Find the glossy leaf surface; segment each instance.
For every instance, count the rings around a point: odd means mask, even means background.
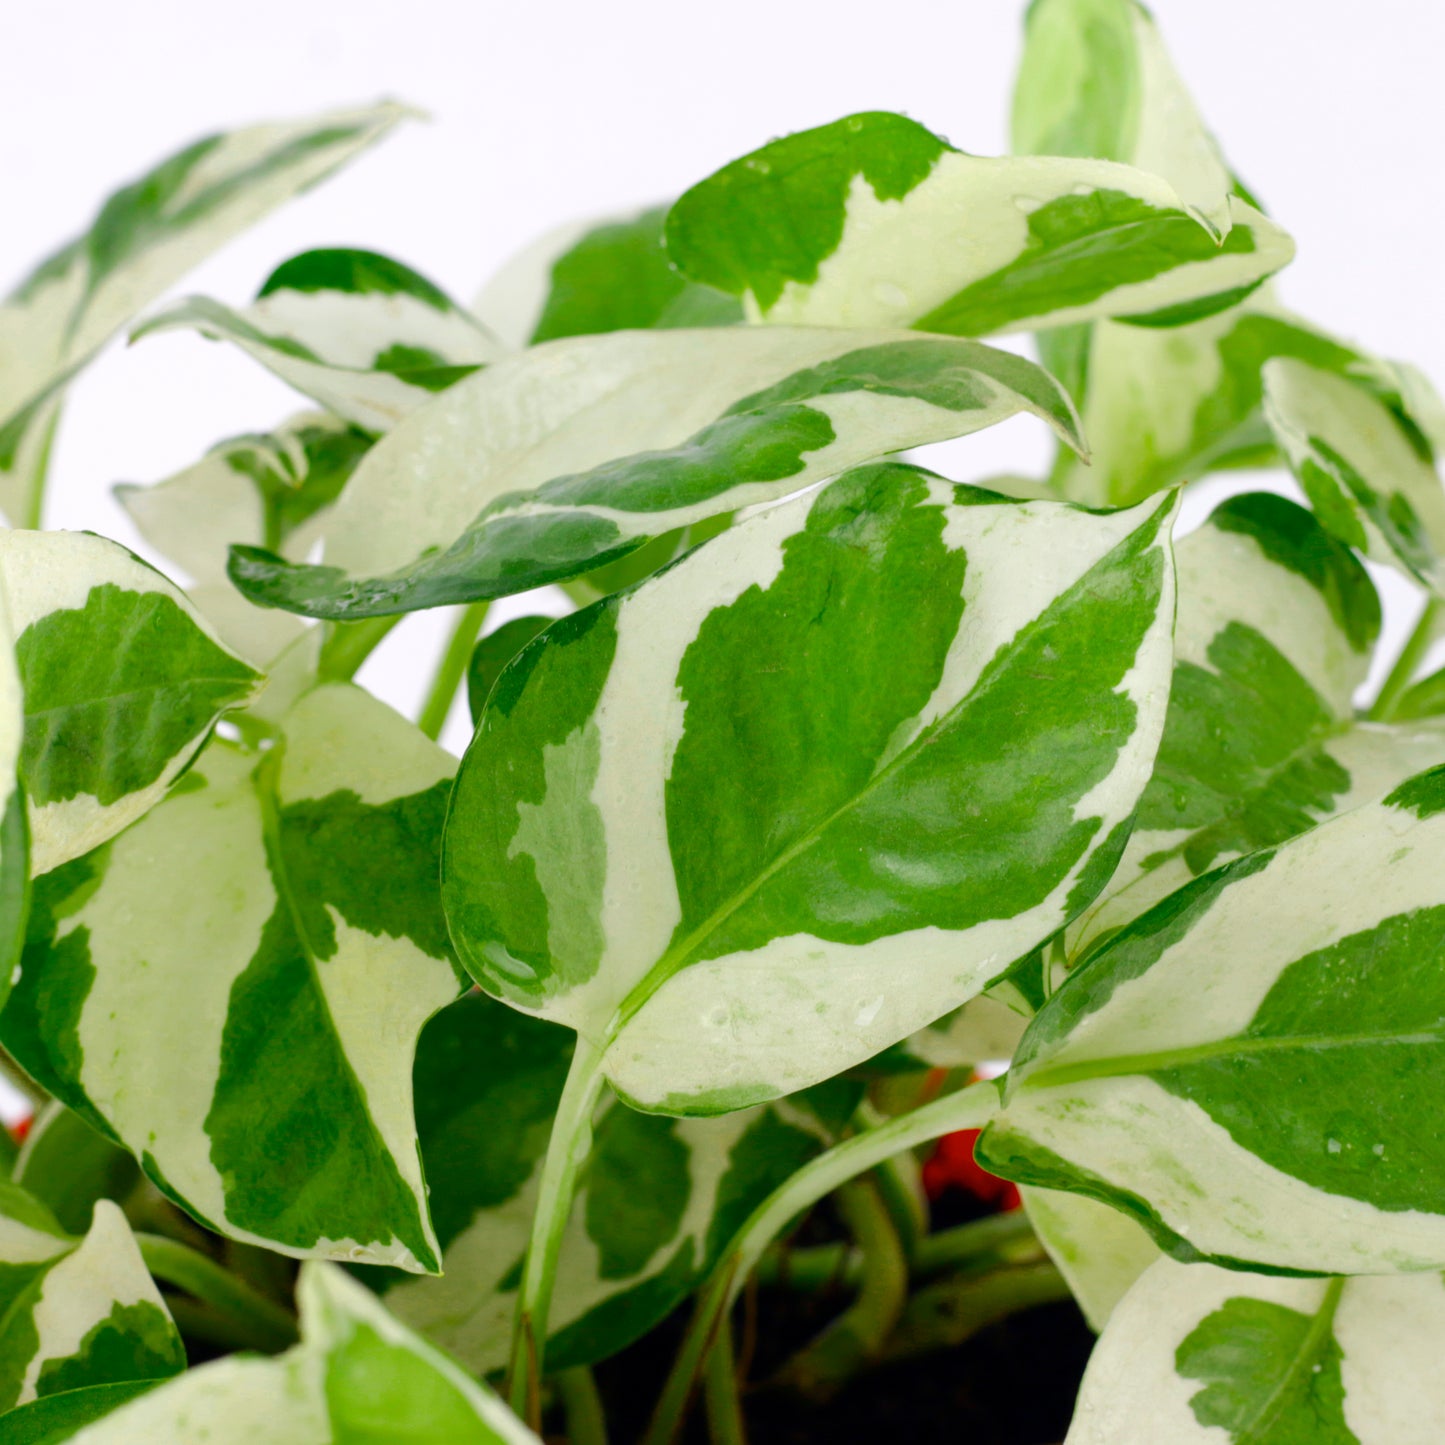
[[[1228,307],[1292,259],[1294,245],[1286,233],[1237,196],[1228,198],[1229,233],[1223,237],[1161,177],[1116,162],[1074,157],[979,157],[965,154],[911,119],[874,111],[782,138],[728,165],[684,195],[669,214],[666,239],[672,260],[688,278],[743,297],[750,317],[784,325],[903,326],[961,336],[1053,327],[1105,316],[1172,324]]]
[[[0,534],[0,577],[15,643],[15,660],[24,695],[24,725],[19,764],[29,811],[32,874],[45,873],[107,841],[155,805],[188,766],[225,709],[248,702],[261,684],[257,673],[223,644],[181,591],[123,547],[87,533],[10,531]]]
[[[961,1004],[1085,905],[1112,870],[1152,760],[1165,710],[1173,596],[1168,503],[1102,517],[1052,503],[1015,503],[904,466],[867,467],[739,525],[641,586],[557,623],[503,672],[460,773],[448,823],[443,889],[454,940],[478,982],[510,1003],[567,1023],[606,1050],[605,1071],[625,1097],[663,1112],[718,1113],[789,1093],[858,1063]]]
[[[26,954],[0,1029],[6,1047],[50,1092],[129,1148],[161,1191],[216,1231],[302,1257],[316,1255],[435,1270],[438,1252],[427,1214],[409,1091],[414,1040],[427,1018],[459,992],[436,889],[441,822],[454,761],[388,708],[347,684],[308,693],[282,722],[283,739],[261,756],[215,741],[169,799],[114,842],[47,876],[37,887]]]
[[[1445,1431],[1445,1398],[1433,1362],[1433,1349],[1445,1327],[1445,1281],[1435,1273],[1388,1278],[1285,1279],[1160,1260],[1143,1276],[1121,1303],[1090,1361],[1067,1445],[1207,1445],[1426,1445]]]
[[[303,1267],[298,1288],[303,1342],[276,1360],[240,1355],[209,1363],[119,1409],[74,1436],[75,1445],[154,1445],[160,1441],[266,1441],[270,1445],[360,1445],[364,1442],[407,1441],[409,1445],[536,1445],[537,1437],[516,1420],[494,1394],[390,1316],[365,1289],[334,1266],[312,1263]]]
[[[1430,446],[1419,430],[1362,385],[1331,372],[1296,361],[1275,358],[1264,367],[1265,414],[1280,447],[1323,524],[1348,544],[1414,578],[1437,593],[1445,589],[1445,495]]]
[[[329,521],[324,565],[304,566],[244,546],[234,550],[230,576],[252,600],[320,617],[350,619],[506,595],[587,572],[669,532],[803,489],[855,463],[915,445],[966,435],[1023,411],[1040,416],[1068,441],[1078,444],[1071,406],[1051,377],[1019,357],[972,342],[886,332],[725,328],[714,331],[631,332],[560,340],[498,363],[420,408],[375,447],[358,469]]]
[[[386,431],[429,398],[502,354],[502,346],[479,322],[432,283],[393,258],[367,251],[331,249],[306,252],[284,263],[266,280],[253,304],[238,311],[203,296],[184,299],[147,320],[131,338],[190,327],[213,339],[230,341],[282,379],[348,423],[374,434]]]
[[[186,1358],[176,1327],[146,1269],[121,1209],[106,1199],[96,1203],[93,1222],[81,1240],[65,1234],[43,1206],[16,1185],[0,1187],[0,1410],[90,1387],[162,1379],[185,1370]]]
[[[226,641],[259,666],[269,666],[305,629],[292,614],[255,606],[238,593],[226,573],[229,547],[235,543],[266,547],[291,560],[303,560],[322,539],[334,503],[372,443],[370,437],[350,424],[322,412],[305,412],[289,419],[272,432],[240,435],[217,443],[199,462],[153,485],[121,484],[114,493],[147,543],[177,565],[190,579],[188,594]]]
[[[1442,882],[1438,861],[1445,822],[1445,769],[1412,777],[1385,799],[1341,815],[1273,850],[1259,851],[1197,879],[1113,936],[1044,1005],[1029,1028],[1010,1070],[1004,1110],[979,1141],[986,1166],[1015,1180],[1090,1194],[1136,1216],[1177,1259],[1210,1258],[1278,1269],[1380,1273],[1438,1268],[1445,1262],[1445,1157],[1436,1120],[1436,1073],[1445,1061],[1440,1019]]]
[[[1365,677],[1380,625],[1380,602],[1363,565],[1304,508],[1269,493],[1233,497],[1176,546],[1179,598],[1170,707],[1153,777],[1141,801],[1136,827],[1116,873],[1071,938],[1071,954],[1209,869],[1237,856],[1274,846],[1328,817],[1382,795],[1407,777],[1445,760],[1445,729],[1426,724],[1383,725],[1359,720],[1352,699]]]
[[[1013,149],[1020,154],[1091,157],[1124,162],[1164,178],[1222,237],[1233,224],[1229,196],[1236,186],[1216,142],[1203,123],[1168,54],[1150,14],[1137,0],[1038,0],[1027,9],[1025,51],[1014,93],[1012,116]]]
[[[368,109],[338,112],[302,120],[259,125],[196,140],[105,200],[90,230],[52,254],[0,304],[0,508],[17,524],[35,525],[36,489],[61,393],[69,380],[113,335],[207,255],[290,197],[320,180],[389,131],[408,112],[386,102]]]
[[[674,328],[732,324],[743,320],[742,307],[733,296],[687,281],[668,263],[662,230],[669,207],[655,206],[629,216],[567,226],[545,236],[508,262],[478,297],[477,309],[486,318],[500,311],[508,334],[520,346],[564,337],[632,329]]]

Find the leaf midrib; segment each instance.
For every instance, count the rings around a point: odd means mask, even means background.
[[[224,686],[241,690],[237,694],[243,696],[255,687],[255,679],[244,685],[240,679],[218,675],[195,675],[178,682],[167,682],[110,693],[97,694],[85,699],[55,704],[51,706],[25,710],[25,720],[43,719],[58,713],[66,713],[97,706],[122,702],[155,695],[166,691],[177,692],[196,686]]]
[[[1330,1332],[1345,1283],[1344,1278],[1336,1277],[1329,1281],[1322,1300],[1296,1350],[1274,1386],[1235,1439],[1235,1445],[1267,1445],[1268,1432],[1276,1423],[1287,1388],[1310,1368]]]
[[[1020,1090],[1035,1091],[1099,1079],[1152,1074],[1239,1055],[1244,1056],[1303,1050],[1316,1051],[1373,1046],[1429,1045],[1445,1042],[1445,1020],[1430,1028],[1408,1031],[1392,1030],[1335,1035],[1301,1034],[1250,1037],[1236,1036],[1203,1044],[1062,1064],[1025,1075],[1019,1082]]]
[[[668,980],[686,966],[689,955],[760,890],[831,827],[936,738],[963,708],[988,695],[1004,675],[1007,657],[1019,650],[1021,635],[1058,601],[1135,537],[1135,528],[1087,567],[1071,583],[1052,596],[1045,606],[1007,640],[985,663],[973,688],[919,733],[870,777],[863,787],[806,830],[769,862],[747,885],[729,898],[679,942],[669,946],[663,955],[622,1000],[608,1025],[607,1038],[614,1038]]]

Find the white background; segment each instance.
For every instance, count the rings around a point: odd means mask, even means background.
[[[394,95],[431,112],[315,192],[288,206],[189,277],[182,287],[242,303],[280,259],[314,245],[358,245],[397,254],[464,301],[511,251],[558,222],[662,200],[769,137],[870,107],[903,110],[978,154],[1005,150],[1007,101],[1019,47],[1022,0],[833,0],[830,4],[747,0],[706,7],[654,0],[501,4],[494,0],[249,0],[242,6],[194,0],[75,0],[7,7],[5,81],[0,100],[0,290],[88,222],[101,196],[186,140],[217,128]],[[1309,317],[1386,354],[1414,360],[1445,382],[1445,335],[1437,324],[1445,297],[1445,177],[1436,159],[1445,101],[1439,80],[1445,9],[1418,0],[1158,0],[1154,8],[1179,66],[1237,169],[1299,241],[1300,255],[1281,286],[1286,301]],[[267,427],[298,406],[295,398],[236,351],[176,334],[110,350],[74,388],[57,449],[49,525],[90,527],[135,545],[136,537],[108,495],[114,481],[154,481],[191,462],[219,436]],[[429,614],[396,631],[362,677],[399,705],[413,704],[428,674],[446,619]],[[1021,420],[950,446],[945,469],[960,479],[1042,466],[1047,450],[1035,422]],[[456,711],[445,739],[464,746],[465,710]],[[1395,630],[1408,623],[1408,606],[1395,607]],[[494,608],[493,622],[530,605]]]

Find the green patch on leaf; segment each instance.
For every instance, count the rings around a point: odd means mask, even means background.
[[[1136,284],[1185,265],[1253,252],[1256,242],[1248,226],[1235,226],[1221,246],[1196,220],[1177,211],[1165,211],[1127,193],[1105,189],[1051,199],[1028,215],[1028,240],[1016,261],[966,288],[916,322],[919,329],[968,336],[986,335],[1013,324],[1018,318],[1083,307],[1122,286]],[[1196,318],[1231,305],[1238,295],[1233,291],[1193,303]]]
[[[440,289],[406,265],[384,254],[358,249],[331,248],[311,250],[291,258],[273,271],[258,291],[257,299],[285,290],[313,293],[330,291],[353,294],[408,295],[442,312],[452,310],[452,302]]]
[[[1343,1354],[1330,1328],[1342,1281],[1329,1288],[1326,1303],[1314,1317],[1269,1301],[1237,1296],[1201,1322],[1176,1349],[1176,1370],[1181,1377],[1205,1383],[1189,1402],[1195,1418],[1203,1426],[1224,1429],[1233,1445],[1360,1445],[1344,1417]]]
[[[926,178],[949,145],[915,121],[883,111],[851,115],[831,124],[787,136],[727,165],[681,197],[666,218],[668,252],[686,276],[735,296],[751,291],[764,313],[770,309],[790,280],[811,285],[817,278],[820,264],[835,251],[842,240],[850,191],[859,176],[881,202],[903,198]]]
[[[171,597],[161,592],[136,592],[108,583],[92,588],[83,607],[56,610],[25,629],[16,642],[16,658],[25,690],[26,720],[21,769],[29,796],[39,806],[88,793],[106,806],[155,782],[178,754],[203,733],[217,714],[248,696],[258,681],[255,671],[215,643]]]
[[[46,1359],[40,1369],[35,1392],[42,1398],[101,1382],[116,1383],[162,1378],[182,1371],[186,1365],[185,1353],[172,1321],[163,1309],[145,1300],[129,1304],[115,1303],[109,1315],[92,1326],[71,1356]]]

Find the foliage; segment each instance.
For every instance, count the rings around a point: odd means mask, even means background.
[[[606,1438],[591,1371],[694,1302],[646,1439],[673,1440],[700,1380],[717,1445],[741,1434],[730,1308],[745,1290],[845,1290],[834,1320],[773,1382],[821,1399],[875,1364],[953,1345],[998,1316],[1071,1293],[1100,1334],[1069,1441],[1434,1442],[1445,1424],[1433,1359],[1445,1334],[1445,991],[1445,673],[1421,676],[1445,598],[1445,409],[1425,378],[1285,311],[1272,284],[1294,241],[1236,179],[1136,0],[1032,0],[1008,157],[972,156],[908,117],[865,112],[767,143],[663,205],[544,236],[464,305],[403,263],[364,249],[311,250],[281,263],[244,306],[193,296],[141,314],[215,246],[384,136],[406,113],[390,104],[197,141],[123,188],[0,307],[0,684],[0,1046],[42,1113],[0,1185],[0,1441],[528,1442],[548,1422],[583,1445]],[[68,383],[113,333],[192,328],[270,369],[312,408],[227,439],[173,478],[117,491],[146,544],[186,585],[101,536],[40,530],[49,448]],[[452,639],[416,724],[351,681],[372,646],[416,610],[462,604]],[[944,1134],[1022,1190],[1024,1213],[930,1232],[917,1153]],[[1048,477],[951,481],[906,455],[1025,414],[1057,439]],[[1380,566],[1420,597],[1420,622],[1368,707],[1359,702],[1381,640]],[[1199,526],[1176,531],[1185,486],[1239,466],[1275,468],[1270,491],[1236,486]],[[536,598],[481,635],[487,604],[557,582],[578,606],[563,616]],[[475,734],[460,763],[434,741],[464,679]],[[777,1242],[825,1197],[806,1247]],[[979,338],[1026,331],[1039,361]]]

